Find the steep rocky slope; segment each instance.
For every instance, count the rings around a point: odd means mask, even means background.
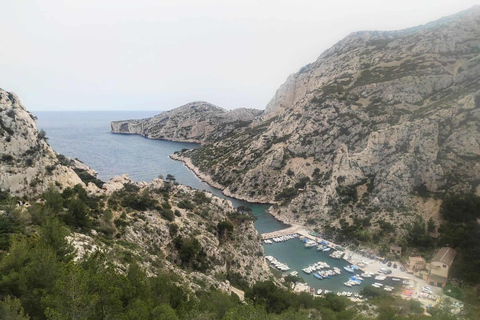
[[[209,177],[228,194],[244,199],[265,202],[278,202],[271,211],[282,219],[290,222],[321,226],[347,224],[356,219],[367,219],[372,223],[386,221],[400,227],[417,215],[435,215],[417,195],[432,192],[444,193],[449,190],[475,190],[480,181],[480,6],[422,26],[404,30],[387,32],[371,31],[353,33],[326,51],[315,61],[289,77],[266,107],[261,121],[257,121],[241,132],[212,144],[178,154],[176,158],[188,158],[197,169]]]
[[[113,133],[139,134],[145,137],[153,139],[162,139],[175,141],[198,142],[196,143],[217,141],[235,132],[240,128],[248,126],[255,118],[263,112],[259,110],[242,108],[229,111],[206,102],[193,102],[177,108],[160,114],[151,118],[136,120],[114,121],[111,124],[111,129]]]
[[[0,89],[0,190],[7,190],[16,195],[29,195],[43,193],[50,185],[61,189],[83,183],[72,168],[75,164],[82,165],[77,161],[71,161],[63,157],[59,157],[48,144],[44,133],[37,130],[35,116],[28,112],[15,94]],[[67,165],[62,164],[60,159],[69,161]]]
[[[77,250],[78,260],[96,251],[102,251],[116,263],[120,269],[126,270],[132,259],[139,262],[149,274],[155,274],[167,270],[181,276],[195,290],[212,286],[228,292],[231,288],[226,279],[241,279],[247,283],[252,284],[256,281],[269,279],[271,273],[263,257],[264,252],[250,214],[237,211],[229,201],[188,187],[156,179],[150,183],[134,182],[125,175],[114,178],[100,189],[90,185],[90,196],[97,201],[105,213],[99,216],[92,233],[86,234],[76,233],[70,237]],[[232,226],[231,230],[222,231],[221,222]]]

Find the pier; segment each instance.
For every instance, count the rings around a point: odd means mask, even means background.
[[[266,233],[261,234],[262,240],[270,239],[287,235],[299,233],[300,230],[301,232],[301,227],[299,226],[293,226],[288,228],[272,232]]]

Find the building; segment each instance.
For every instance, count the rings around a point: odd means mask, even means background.
[[[426,261],[423,257],[419,256],[415,256],[417,257],[409,257],[409,259],[407,263],[407,267],[412,273],[416,274],[425,269],[426,269]]]
[[[399,255],[401,255],[402,249],[401,247],[397,246],[390,246],[390,254]]]
[[[430,271],[427,280],[432,286],[444,287],[446,285],[451,267],[456,255],[457,254],[455,250],[449,247],[443,247],[436,253],[432,260],[430,264]]]

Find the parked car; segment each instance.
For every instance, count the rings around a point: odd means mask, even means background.
[[[397,268],[397,264],[395,264],[397,263],[393,264],[393,268]]]
[[[400,271],[404,272],[407,270],[403,267],[404,266],[400,267]]]
[[[387,275],[392,273],[392,270],[390,269],[388,269],[384,271],[384,274],[388,274]]]
[[[387,266],[390,267],[392,266],[392,262],[388,262]]]

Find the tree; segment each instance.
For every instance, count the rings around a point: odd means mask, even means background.
[[[68,213],[64,216],[66,224],[76,228],[83,229],[90,227],[90,219],[88,216],[88,208],[84,202],[79,199],[74,198],[69,201],[68,206]]]
[[[231,222],[227,221],[229,220],[225,220],[220,222],[217,224],[218,235],[219,239],[227,239],[233,232],[234,228]]]
[[[52,294],[47,296],[44,300],[47,307],[45,314],[49,320],[58,320],[62,319],[79,320],[89,319],[93,318],[96,303],[99,299],[99,295],[91,293],[88,289],[89,275],[85,270],[75,263],[68,263],[60,269],[59,277],[55,284]]]
[[[67,262],[71,260],[75,251],[73,246],[68,242],[66,238],[71,232],[62,224],[58,218],[54,217],[47,217],[45,221],[40,228],[40,232],[41,238],[45,244],[49,245],[56,253],[59,260]]]
[[[9,296],[7,296],[4,300],[0,301],[0,319],[5,320],[28,320],[30,319],[28,315],[26,315],[19,299]]]
[[[428,219],[427,228],[428,232],[435,232],[435,223],[431,216],[429,220]]]
[[[167,174],[166,179],[169,183],[172,183],[176,181],[175,177],[173,175],[169,174]]]

